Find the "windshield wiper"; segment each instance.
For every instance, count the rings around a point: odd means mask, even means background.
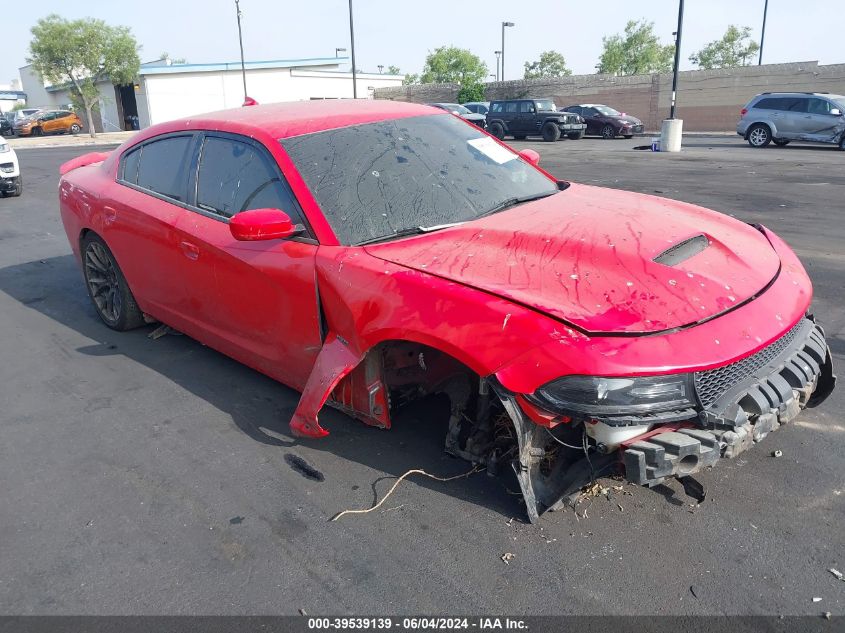
[[[485,217],[505,210],[519,204],[548,197],[559,192],[557,191],[535,194],[519,197],[513,197],[502,202],[478,216],[478,218]]]
[[[423,234],[464,224],[464,221],[425,227],[421,226],[405,228],[391,234],[371,238],[357,243],[356,246],[361,246],[408,236]]]

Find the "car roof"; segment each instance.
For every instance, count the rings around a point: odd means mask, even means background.
[[[811,96],[834,99],[845,99],[845,96],[820,92],[807,92],[796,91],[792,92],[766,92],[756,95],[755,98],[765,97],[794,96]]]
[[[446,115],[443,111],[427,105],[386,100],[350,99],[302,101],[249,106],[207,113],[155,125],[145,130],[144,138],[168,132],[189,129],[224,129],[228,128],[242,132],[255,131],[280,139],[344,127],[394,119],[425,115]]]

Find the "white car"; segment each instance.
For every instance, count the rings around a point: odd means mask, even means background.
[[[17,197],[21,195],[23,188],[18,159],[14,150],[4,139],[0,138],[0,195]]]

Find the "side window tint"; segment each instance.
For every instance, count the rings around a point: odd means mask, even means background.
[[[130,152],[126,155],[122,157],[122,161],[120,178],[123,180],[132,184],[137,184],[138,167],[140,162],[141,154],[141,147]]]
[[[530,102],[520,102],[519,105],[519,109],[520,113],[529,113],[533,112],[533,104]]]
[[[830,111],[830,104],[826,101],[817,98],[809,99],[808,113],[827,115]]]
[[[502,105],[504,104],[497,102],[492,104],[491,105],[491,112],[496,113],[501,113],[503,110]]]
[[[277,172],[268,164],[268,160],[252,145],[224,138],[208,137],[204,141],[198,174],[197,195],[197,205],[201,208],[228,218],[242,211],[261,208],[278,208],[288,214],[295,223],[303,222],[291,195]]]
[[[753,107],[755,109],[765,109],[770,110],[779,109],[779,99],[771,98],[764,98],[757,102]]]
[[[800,113],[807,112],[808,99],[804,98],[784,98],[782,100],[784,105],[783,109],[792,112],[796,112]]]
[[[184,202],[187,188],[188,170],[192,136],[179,136],[166,138],[143,145],[143,152],[137,174],[137,185],[176,200]]]
[[[508,102],[506,105],[506,112],[509,113],[515,113],[517,112],[518,104],[515,102]]]

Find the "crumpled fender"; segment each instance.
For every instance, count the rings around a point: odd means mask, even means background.
[[[346,341],[334,332],[329,332],[303,390],[300,401],[290,423],[290,427],[294,436],[302,437],[321,438],[329,434],[319,423],[317,415],[338,383],[362,361],[363,355],[354,353],[348,346]]]

